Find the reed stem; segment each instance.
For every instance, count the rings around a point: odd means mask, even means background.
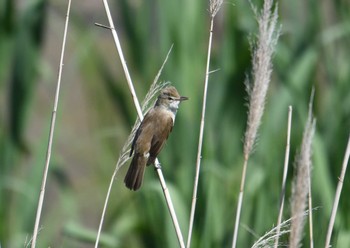
[[[71,0],[68,0],[68,4],[65,23],[63,38],[61,53],[60,58],[60,62],[58,76],[54,101],[53,111],[52,111],[50,127],[49,133],[48,144],[47,148],[45,165],[43,173],[42,181],[40,191],[37,210],[34,228],[31,245],[31,248],[36,247],[36,243],[38,234],[39,227],[44,200],[47,180],[50,162],[52,146],[53,142],[53,138],[55,127],[57,110],[58,106],[59,97],[61,81],[63,68],[63,63],[66,41],[67,33],[69,21],[69,17],[71,4]]]

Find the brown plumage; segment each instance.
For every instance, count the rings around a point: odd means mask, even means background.
[[[126,187],[132,190],[137,190],[141,187],[146,165],[154,164],[156,158],[162,149],[173,127],[178,106],[181,101],[189,99],[185,97],[180,96],[175,88],[170,86],[163,89],[158,97],[155,106],[146,114],[137,131],[133,140],[130,155],[134,154],[127,173],[124,180]]]

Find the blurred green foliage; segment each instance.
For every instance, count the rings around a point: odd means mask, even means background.
[[[239,236],[238,247],[249,247],[276,223],[285,146],[288,104],[294,107],[293,117],[291,157],[287,193],[289,199],[294,157],[299,145],[306,117],[311,86],[316,90],[314,113],[317,119],[317,128],[314,143],[312,186],[313,205],[320,208],[314,211],[315,247],[323,247],[334,194],[350,128],[350,47],[350,6],[348,1],[306,1],[279,1],[279,21],[282,26],[282,32],[274,58],[274,71],[258,142],[249,163]],[[38,247],[93,247],[106,191],[119,152],[131,129],[136,115],[110,32],[94,26],[94,22],[107,23],[101,1],[73,1],[57,123]],[[0,243],[2,247],[19,247],[29,240],[33,227],[46,151],[48,128],[53,101],[66,7],[66,1],[31,0],[27,1],[0,0]],[[160,79],[173,82],[182,95],[190,96],[190,101],[183,103],[179,111],[173,132],[160,156],[163,169],[185,239],[187,233],[197,150],[209,25],[208,1],[164,1],[112,0],[112,13],[138,97],[141,101],[172,43],[174,47]],[[230,247],[242,166],[242,139],[246,124],[246,96],[244,80],[251,67],[249,41],[256,34],[257,24],[248,1],[225,2],[215,21],[211,70],[221,69],[210,76],[198,201],[194,227],[192,247]],[[113,189],[101,240],[101,247],[179,247],[156,174],[149,167],[142,189],[136,193],[128,191],[122,183],[126,167],[119,172]],[[334,232],[333,247],[350,247],[350,180],[346,177]],[[289,219],[289,205],[287,200],[284,218]],[[306,227],[304,247],[308,247],[308,232]]]

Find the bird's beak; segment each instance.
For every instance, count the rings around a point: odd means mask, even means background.
[[[179,102],[184,101],[189,99],[189,98],[184,96],[180,96],[179,100],[181,101]]]

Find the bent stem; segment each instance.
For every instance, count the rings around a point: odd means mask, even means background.
[[[56,89],[52,114],[51,119],[47,151],[46,156],[46,160],[43,174],[41,187],[39,197],[37,210],[34,228],[32,240],[31,245],[32,248],[36,247],[36,244],[39,227],[44,199],[47,179],[49,167],[51,156],[52,145],[55,126],[56,120],[56,116],[58,105],[62,73],[63,69],[63,63],[65,47],[69,20],[70,8],[71,4],[71,0],[69,0],[67,10],[64,30],[62,46],[61,52],[59,69]]]
[[[344,178],[345,176],[350,155],[350,134],[349,136],[347,146],[343,161],[341,175],[340,175],[336,191],[335,198],[333,206],[330,220],[328,228],[326,240],[325,244],[325,248],[331,247],[330,246],[331,237],[334,225],[336,215],[339,202],[343,184]]]
[[[112,18],[107,0],[103,0],[103,2],[109,23],[110,29],[112,33],[113,37],[118,53],[128,85],[131,95],[133,99],[135,108],[136,108],[139,119],[142,121],[143,115],[140,104],[136,95],[135,91],[126,63],[121,46],[116,30],[115,30]],[[167,205],[170,213],[180,246],[181,248],[185,248],[183,238],[174,209],[172,201],[169,193],[167,189],[163,175],[161,169],[157,168],[159,178],[164,194]],[[101,229],[103,224],[103,220],[101,220],[99,231],[97,235],[95,246],[97,248],[98,246]],[[106,199],[105,206],[107,206],[108,199],[109,197],[109,193],[107,193],[107,197]],[[111,179],[110,188],[113,182]],[[160,163],[156,160],[156,165]],[[104,217],[104,212],[102,217]]]

